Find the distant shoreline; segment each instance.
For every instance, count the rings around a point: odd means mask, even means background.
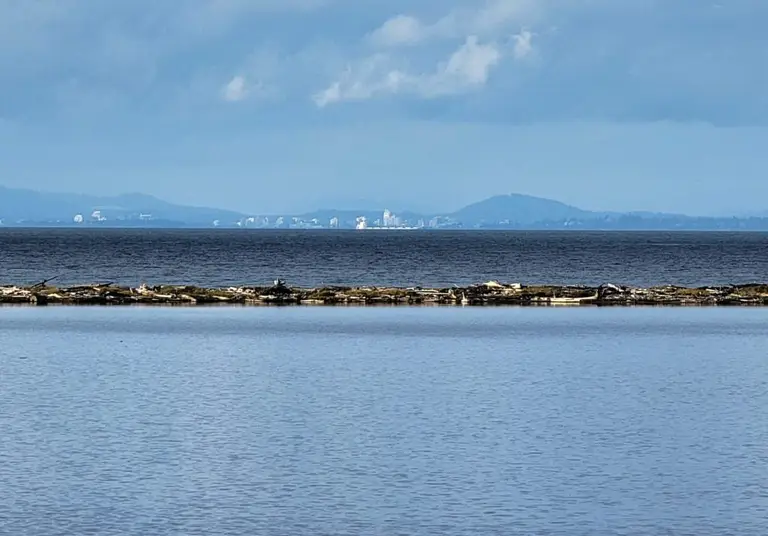
[[[579,228],[545,227],[510,227],[506,228],[496,227],[462,228],[419,228],[397,229],[375,228],[364,229],[342,228],[242,228],[234,226],[211,227],[202,225],[178,226],[131,226],[89,225],[6,225],[0,225],[0,232],[14,230],[38,230],[97,231],[104,230],[113,231],[117,230],[132,231],[209,231],[214,232],[233,231],[245,233],[271,232],[368,234],[379,235],[425,233],[478,232],[540,232],[569,234],[580,233],[633,233],[638,232],[655,233],[768,233],[768,229],[754,228],[615,228],[583,227]]]
[[[407,306],[441,305],[486,306],[768,306],[768,284],[753,284],[695,288],[671,286],[643,288],[607,284],[599,286],[569,286],[502,284],[494,281],[472,286],[447,288],[357,287],[338,286],[311,288],[290,287],[279,281],[268,287],[235,287],[221,288],[169,285],[130,287],[114,285],[110,283],[73,286],[62,288],[48,286],[46,282],[31,286],[0,286],[0,305],[57,305],[114,306],[139,305],[152,306],[175,305],[183,306],[228,305],[257,306],[270,305],[363,306],[384,305]]]
[[[584,209],[556,200],[518,193],[494,195],[454,210],[433,207],[427,212],[415,211],[402,206],[394,212],[383,206],[342,208],[333,205],[350,206],[343,202],[331,202],[329,208],[321,208],[307,212],[280,211],[273,207],[260,214],[207,207],[180,205],[140,193],[125,194],[105,197],[101,196],[57,193],[0,187],[0,227],[62,228],[97,227],[155,229],[209,229],[213,228],[330,230],[341,229],[372,230],[376,228],[399,230],[407,228],[438,230],[535,230],[654,231],[694,230],[705,231],[768,231],[768,213],[761,208],[750,213],[743,206],[741,215],[688,215],[681,213],[643,210],[613,211]]]

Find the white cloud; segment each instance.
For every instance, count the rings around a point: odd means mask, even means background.
[[[487,38],[495,38],[515,24],[519,25],[534,22],[540,8],[531,0],[488,0],[482,7],[473,9],[464,7],[456,8],[432,23],[425,23],[413,16],[401,14],[391,18],[369,35],[369,41],[376,46],[391,47],[410,45],[433,39],[449,39],[462,38],[469,34]]]
[[[524,28],[537,19],[540,8],[533,0],[486,0],[482,5],[471,8],[466,4],[452,9],[446,14],[431,22],[426,22],[412,15],[401,14],[387,20],[378,28],[366,36],[367,43],[378,49],[378,53],[347,68],[339,78],[324,90],[314,95],[313,100],[320,107],[344,101],[365,100],[384,95],[407,94],[428,98],[479,91],[486,85],[493,69],[507,57],[520,61],[534,53],[533,39],[534,34]],[[410,64],[457,40],[463,40],[446,59],[425,72],[414,72]],[[499,47],[500,42],[509,43]]]
[[[634,119],[648,116],[709,118],[765,116],[765,70],[751,68],[760,64],[760,51],[753,46],[761,37],[759,28],[747,22],[768,14],[768,1],[736,0],[718,9],[695,0],[664,3],[660,0],[263,0],[0,0],[0,110],[14,120],[27,114],[32,102],[48,111],[66,107],[81,91],[83,103],[93,102],[98,114],[109,106],[117,113],[149,103],[170,109],[180,99],[185,108],[278,99],[292,105],[314,93],[317,106],[400,94],[423,99],[458,93],[482,93],[488,105],[468,106],[466,114],[485,114],[500,99],[507,99],[506,113],[518,116],[544,117],[580,114]],[[540,87],[572,86],[568,95],[555,95]],[[730,31],[734,39],[716,43],[707,36]],[[738,102],[738,112],[726,111],[721,102]],[[594,85],[596,75],[606,78],[607,84]]]
[[[514,45],[513,50],[514,57],[517,59],[522,59],[530,55],[533,51],[532,41],[533,35],[529,30],[524,30],[518,34],[513,36]]]
[[[355,68],[349,67],[341,77],[327,88],[313,96],[314,103],[319,107],[346,101],[356,101],[367,100],[381,95],[410,94],[425,98],[433,98],[441,96],[459,94],[478,90],[485,86],[492,70],[502,60],[502,53],[496,43],[480,43],[476,36],[469,36],[466,40],[447,60],[440,63],[432,73],[413,74],[392,67],[393,60],[388,56],[380,54],[364,60]]]
[[[252,81],[250,77],[240,74],[233,77],[220,91],[220,96],[225,102],[236,103],[247,101],[272,101],[279,100],[281,96],[280,90],[277,85],[266,83],[260,79]]]
[[[232,78],[229,83],[226,84],[222,90],[222,95],[223,99],[229,102],[238,102],[247,98],[249,92],[245,78],[241,75],[237,75]]]
[[[370,35],[370,40],[374,45],[386,47],[390,46],[407,45],[416,44],[424,38],[426,29],[419,20],[414,17],[405,15],[399,15],[388,20],[379,28]]]
[[[338,80],[334,82],[327,88],[313,95],[312,99],[318,107],[322,107],[343,101],[356,101],[367,100],[380,94],[395,93],[399,92],[403,74],[392,68],[391,60],[387,55],[379,54],[367,58],[354,67],[350,66],[342,73]]]
[[[485,85],[490,71],[500,60],[501,54],[495,44],[479,44],[476,36],[470,36],[462,46],[452,55],[447,63],[438,74],[442,78],[453,80],[459,85],[474,87]]]
[[[304,72],[294,55],[286,55],[274,46],[263,46],[253,51],[234,71],[234,74],[219,92],[222,99],[228,102],[239,102],[247,100],[273,101],[282,99],[285,95],[285,84],[290,81],[291,74],[296,71]]]

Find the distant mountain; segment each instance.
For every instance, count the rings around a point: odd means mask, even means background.
[[[598,213],[580,209],[554,200],[519,194],[510,194],[508,195],[497,195],[482,201],[471,204],[449,215],[453,219],[472,225],[495,224],[501,222],[507,222],[511,224],[526,225],[539,222],[568,220],[575,219],[598,219],[606,214]]]
[[[523,229],[624,230],[768,230],[768,218],[698,217],[676,214],[645,211],[622,212],[605,212],[585,210],[555,200],[519,194],[496,195],[469,205],[452,213],[422,214],[411,212],[397,212],[398,216],[412,225],[421,219],[431,227],[449,229],[457,228],[472,229]],[[365,216],[371,223],[382,217],[382,211],[368,208],[354,211],[319,210],[302,217],[316,218],[321,223],[334,216],[339,218],[342,227],[354,226],[355,216]]]
[[[737,217],[744,218],[768,218],[768,210],[765,210],[761,211],[755,211],[743,213],[738,215]]]
[[[308,228],[329,227],[332,218],[338,219],[340,228],[354,228],[357,217],[362,216],[374,227],[382,219],[384,207],[371,207],[352,210],[325,209],[303,214],[274,214],[267,216],[245,215],[234,211],[203,207],[193,207],[173,204],[151,196],[137,193],[108,197],[58,193],[50,193],[0,187],[0,223],[6,226],[71,225],[76,215],[82,215],[86,223],[121,227],[144,226],[169,227],[198,226],[211,227],[216,220],[224,227],[275,227]],[[768,218],[753,217],[737,218],[693,217],[682,215],[638,211],[625,213],[589,211],[553,200],[520,194],[494,196],[451,213],[432,214],[398,210],[394,213],[404,226],[420,226],[422,221],[429,228],[500,229],[679,230],[768,230]],[[92,216],[93,211],[100,211],[103,222]]]
[[[192,207],[173,204],[148,195],[134,193],[108,197],[61,193],[41,192],[22,189],[13,189],[0,186],[0,219],[9,222],[72,222],[75,215],[82,214],[87,220],[94,211],[100,211],[107,221],[127,220],[139,220],[140,215],[151,216],[152,220],[192,224],[204,224],[209,225],[215,220],[232,221],[241,219],[243,215],[233,211],[202,207]]]
[[[505,222],[512,224],[525,225],[545,221],[558,221],[570,219],[596,219],[605,214],[580,209],[554,200],[519,194],[498,195],[469,205],[452,213],[422,213],[414,211],[395,211],[398,216],[410,221],[421,219],[427,220],[436,217],[459,221],[468,226],[475,226]],[[355,210],[343,209],[323,209],[301,214],[302,218],[324,221],[335,216],[342,221],[354,221],[356,217],[363,216],[372,221],[382,216],[383,208],[373,209],[368,204],[368,208],[359,208]]]

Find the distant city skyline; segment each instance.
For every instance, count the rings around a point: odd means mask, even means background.
[[[75,194],[53,194],[24,189],[11,189],[0,186],[0,227],[130,227],[197,228],[222,227],[226,228],[399,230],[416,229],[516,229],[675,230],[768,230],[768,213],[745,215],[694,217],[688,215],[647,211],[626,212],[614,211],[590,211],[555,200],[518,194],[492,196],[479,202],[469,204],[458,210],[429,212],[364,209],[351,210],[319,209],[306,213],[269,211],[265,214],[244,213],[208,206],[186,206],[138,193],[109,197],[98,197]]]
[[[648,0],[391,0],[185,0],[163,3],[152,0],[42,0],[35,2],[0,2],[0,160],[3,164],[2,185],[49,191],[110,195],[138,191],[182,204],[209,205],[247,213],[300,212],[323,208],[375,208],[354,203],[368,200],[378,208],[432,212],[455,209],[493,195],[515,192],[550,198],[591,210],[645,210],[704,215],[744,214],[768,211],[768,154],[768,71],[765,67],[767,3],[761,0],[734,0],[724,3]]]

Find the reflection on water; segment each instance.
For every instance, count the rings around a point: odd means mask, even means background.
[[[763,534],[768,505],[768,414],[768,311],[708,309],[545,310],[517,309],[186,309],[29,308],[0,310],[0,533],[19,535],[103,534],[356,534],[547,534],[580,535],[647,534]]]

